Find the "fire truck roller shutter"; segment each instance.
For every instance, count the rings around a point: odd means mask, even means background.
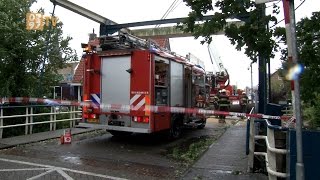
[[[124,109],[109,109],[103,106],[105,104],[117,104],[128,105],[130,101],[130,74],[126,71],[131,68],[131,56],[112,56],[110,57],[105,57],[102,59],[101,72],[101,105],[102,103],[101,110],[103,112],[113,112],[128,113],[131,111]],[[125,122],[125,126],[129,126],[131,122],[130,117],[126,116],[118,116],[122,118],[120,120]]]
[[[178,63],[173,61],[171,61],[170,66],[170,75],[171,73],[170,80],[170,96],[171,102],[170,100],[171,106],[184,106],[184,97],[183,99],[184,93],[184,88],[183,84],[184,78],[183,79],[184,73],[183,64]]]

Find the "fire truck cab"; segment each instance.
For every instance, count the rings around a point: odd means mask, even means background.
[[[206,117],[196,112],[190,113],[186,113],[188,109],[201,109],[206,108],[205,70],[196,65],[191,63],[187,59],[159,47],[151,41],[138,38],[126,33],[119,32],[117,36],[107,36],[99,38],[99,44],[87,51],[85,57],[83,91],[83,101],[91,103],[91,106],[83,108],[83,118],[82,122],[89,126],[101,126],[114,135],[123,135],[133,133],[151,133],[163,131],[168,132],[169,136],[175,138],[179,137],[181,132],[181,128],[185,126],[191,126],[200,128],[204,128],[206,123]]]

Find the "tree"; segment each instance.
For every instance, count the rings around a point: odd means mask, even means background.
[[[211,35],[224,28],[225,28],[225,34],[236,48],[238,50],[244,49],[247,56],[253,61],[257,61],[257,57],[261,56],[267,59],[274,57],[274,52],[277,51],[278,46],[273,37],[275,29],[265,27],[270,23],[277,24],[277,19],[272,15],[263,16],[265,5],[256,5],[254,1],[248,0],[217,0],[213,6],[212,0],[184,0],[191,9],[191,11],[183,24],[179,27],[186,32],[191,32],[196,38],[203,37],[202,43],[210,43],[212,39]],[[227,26],[227,19],[231,18],[237,18],[244,21],[244,25],[239,27],[235,25]],[[200,24],[196,23],[197,19],[202,19],[204,15],[213,10],[219,10],[215,12],[213,18]],[[275,3],[272,8],[274,13],[279,13],[279,8]]]
[[[305,69],[301,77],[301,88],[302,100],[303,100],[312,104],[319,103],[316,98],[319,94],[320,90],[320,84],[318,83],[320,80],[320,68],[319,64],[320,56],[320,12],[313,12],[311,18],[304,18],[299,22],[297,24],[297,44],[299,55],[299,61],[304,65]]]
[[[299,63],[301,63],[304,67],[304,71],[301,76],[300,82],[301,90],[301,99],[306,103],[316,104],[317,100],[318,92],[320,92],[320,85],[315,82],[320,82],[320,69],[319,65],[320,53],[320,12],[314,12],[310,18],[304,18],[299,21],[296,26],[297,43]],[[287,63],[287,48],[285,47],[281,49],[282,55],[281,59],[283,60],[282,70],[283,78],[287,74],[288,70],[292,64]],[[279,38],[286,44],[286,34],[284,28],[278,28],[275,34]]]
[[[39,95],[39,89],[42,95],[47,95],[50,91],[51,87],[58,82],[57,74],[57,70],[65,66],[67,61],[77,60],[76,53],[68,46],[71,39],[70,37],[62,38],[62,24],[60,21],[55,28],[50,28],[45,26],[43,31],[30,31],[26,30],[26,13],[30,11],[30,7],[36,0],[0,0],[0,85],[0,97],[7,96],[32,96]],[[38,11],[43,14],[43,8]],[[47,58],[46,57],[46,52],[48,49]]]
[[[275,73],[271,75],[271,92],[270,102],[273,103],[279,103],[279,101],[286,101],[287,99],[291,99],[290,86],[290,82],[285,80],[283,73],[283,69],[279,68]]]

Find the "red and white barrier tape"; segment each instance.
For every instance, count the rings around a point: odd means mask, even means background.
[[[233,112],[220,111],[212,110],[208,110],[201,108],[190,108],[178,107],[158,106],[145,106],[148,107],[141,111],[145,111],[147,110],[151,112],[160,112],[183,113],[190,114],[213,115],[221,115],[230,116],[249,117],[265,119],[269,119],[288,120],[292,118],[293,117],[287,116],[274,116],[262,114],[253,114]],[[44,104],[55,103],[55,105],[63,105],[80,106],[84,106],[89,107],[98,108],[96,104],[95,107],[92,102],[85,102],[71,101],[61,100],[47,99],[39,98],[19,97],[11,97],[7,98],[0,98],[0,105],[4,103],[39,103]],[[133,110],[133,107],[129,105],[111,104],[104,104],[99,106],[101,107],[99,108],[106,110],[119,110],[128,111]]]

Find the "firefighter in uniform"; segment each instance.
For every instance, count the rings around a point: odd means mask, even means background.
[[[214,109],[216,110],[220,109],[219,108],[218,104],[219,105],[218,103],[219,99],[218,95],[214,95],[213,100]]]
[[[203,93],[200,89],[198,96],[196,98],[196,106],[200,108],[204,108],[205,106],[205,96],[204,98]]]
[[[219,111],[229,111],[230,107],[230,102],[229,98],[226,94],[226,90],[224,89],[222,89],[220,94],[218,96],[219,100],[218,98],[218,103]],[[227,116],[223,115],[220,115],[219,118],[219,123],[225,123],[225,117]]]
[[[240,102],[241,110],[242,113],[246,113],[247,112],[248,98],[248,97],[244,91],[241,96]]]

